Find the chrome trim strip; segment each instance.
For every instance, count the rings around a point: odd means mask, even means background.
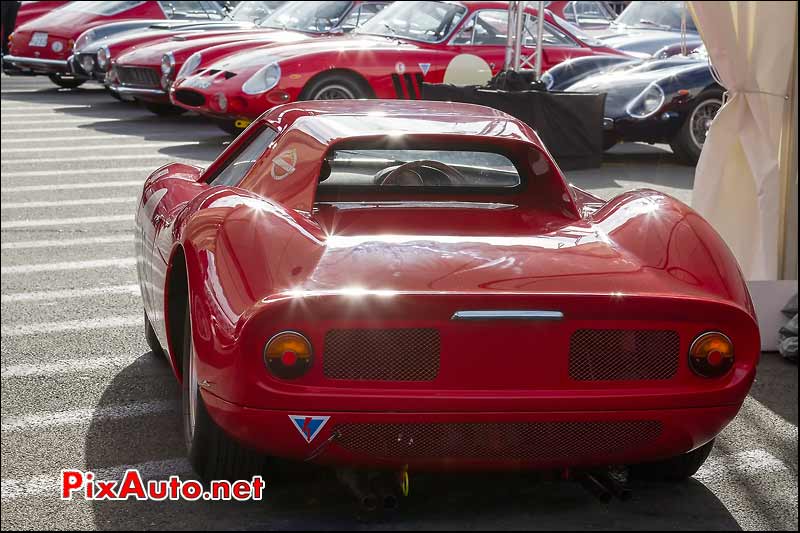
[[[113,85],[109,87],[109,89],[119,94],[124,95],[144,95],[163,96],[167,96],[167,94],[164,90],[158,89],[139,88],[129,87],[117,85]]]
[[[561,320],[565,317],[562,312],[549,310],[473,310],[471,311],[457,311],[452,315],[451,320],[523,320],[546,321],[556,321]]]
[[[55,66],[67,68],[67,60],[57,60],[33,58],[7,55],[3,55],[3,61],[14,64],[27,65]]]

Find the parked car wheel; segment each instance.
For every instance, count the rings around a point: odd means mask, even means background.
[[[148,103],[144,103],[144,107],[149,111],[159,116],[178,116],[183,114],[187,112],[187,110],[183,108],[169,104]]]
[[[209,416],[200,393],[195,363],[196,359],[192,337],[190,310],[187,304],[184,332],[182,371],[182,412],[184,436],[190,461],[194,469],[203,481],[249,479],[263,471],[265,457],[242,446],[227,435]]]
[[[708,457],[714,445],[714,439],[704,445],[690,452],[661,461],[640,464],[631,466],[631,475],[636,478],[655,481],[679,482],[687,479],[696,473]]]
[[[60,74],[54,73],[48,75],[49,79],[55,84],[63,88],[73,89],[78,87],[84,84],[87,80],[74,77],[70,76],[64,76]]]
[[[343,74],[331,74],[320,78],[312,83],[304,89],[300,97],[301,100],[325,100],[348,99],[360,99],[368,97],[367,93],[356,78]]]
[[[166,356],[166,355],[157,337],[153,327],[146,313],[144,315],[145,331],[145,335],[147,343],[149,347],[153,353],[159,356]]]
[[[683,162],[690,165],[695,165],[698,160],[710,126],[714,118],[722,105],[723,91],[719,89],[709,89],[699,94],[696,98],[696,103],[681,127],[676,137],[670,142],[673,152]]]

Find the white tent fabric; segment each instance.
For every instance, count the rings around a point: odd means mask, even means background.
[[[797,139],[792,126],[790,93],[794,99],[797,55],[797,2],[763,1],[691,1],[689,6],[715,68],[728,92],[728,100],[716,117],[706,140],[695,174],[693,205],[721,234],[735,254],[748,280],[775,280],[784,276],[787,218],[789,194],[796,194],[796,165],[792,172],[790,162],[792,149],[796,158]],[[785,275],[796,278],[796,271]],[[789,191],[794,180],[794,193]]]

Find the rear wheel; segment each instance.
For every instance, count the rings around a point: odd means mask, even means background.
[[[169,104],[165,104],[153,103],[148,102],[144,103],[144,107],[149,111],[157,115],[162,116],[178,116],[183,114],[187,112],[187,110],[183,108]]]
[[[704,445],[690,452],[661,461],[640,464],[631,466],[631,475],[636,478],[657,481],[679,482],[687,479],[695,474],[703,464],[708,457],[714,445],[714,439]]]
[[[68,76],[54,73],[48,75],[49,79],[55,84],[63,88],[73,89],[78,87],[84,84],[87,80],[78,78],[73,76]]]
[[[362,99],[368,97],[368,92],[356,78],[343,74],[331,74],[322,77],[314,81],[302,91],[300,100],[325,100],[348,99]]]
[[[265,460],[264,456],[244,447],[229,437],[209,416],[200,393],[196,365],[196,356],[193,344],[190,311],[187,304],[184,334],[182,369],[182,412],[184,436],[190,461],[194,469],[203,481],[249,479],[262,472]]]
[[[709,89],[699,94],[696,98],[696,103],[681,127],[678,133],[669,144],[677,157],[685,164],[695,165],[698,160],[709,129],[714,118],[722,105],[723,92],[718,89]]]

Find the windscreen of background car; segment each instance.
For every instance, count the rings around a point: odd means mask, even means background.
[[[630,27],[680,31],[683,11],[685,7],[685,2],[679,1],[664,2],[648,1],[638,1],[630,4],[617,19],[615,23]],[[687,31],[698,32],[692,18],[687,12],[686,17],[686,27]]]
[[[260,26],[266,28],[300,31],[304,32],[319,33],[328,31],[339,26],[353,3],[349,1],[304,1],[302,2],[291,2],[280,8],[262,22]]]
[[[320,188],[359,186],[457,187],[502,188],[513,188],[521,184],[520,175],[511,160],[504,155],[490,152],[455,150],[429,150],[407,149],[396,150],[378,149],[336,149],[325,159],[331,174],[320,183]]]
[[[442,41],[449,36],[468,11],[461,5],[448,3],[423,1],[421,2],[395,2],[362,26],[357,32],[362,34],[377,35],[402,38],[419,41],[433,43]]]
[[[167,19],[201,19],[222,20],[226,16],[219,8],[219,4],[215,2],[205,1],[161,1],[159,4]]]
[[[77,1],[75,2],[70,2],[60,9],[64,12],[69,11],[74,12],[89,13],[98,15],[109,16],[123,12],[145,2],[137,1]]]
[[[273,13],[285,3],[281,1],[243,1],[236,6],[231,13],[231,19],[237,21],[251,22],[258,23],[262,21],[267,17]]]

